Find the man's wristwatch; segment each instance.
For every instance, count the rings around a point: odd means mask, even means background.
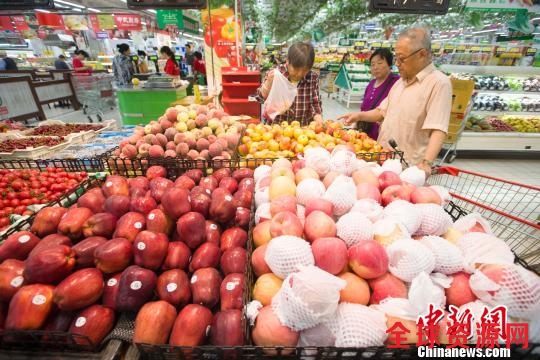
[[[429,167],[433,167],[434,162],[426,159],[424,159],[423,158],[422,163],[428,165]]]

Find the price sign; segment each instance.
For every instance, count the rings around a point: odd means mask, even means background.
[[[28,10],[39,9],[54,8],[54,0],[0,0],[0,10]]]
[[[482,48],[482,52],[486,52],[487,53],[492,52],[493,48],[494,47],[488,46],[486,46]]]
[[[371,47],[372,49],[376,49],[381,47],[381,43],[379,42],[373,42],[372,44],[371,42]]]
[[[481,47],[479,46],[472,46],[470,49],[471,52],[481,52]]]
[[[439,43],[435,43],[433,44],[432,45],[432,50],[440,50],[441,48],[441,44]]]
[[[537,50],[537,49],[533,47],[529,47],[526,52],[527,56],[534,56],[536,54]]]
[[[386,43],[382,43],[382,46],[380,47],[384,48],[388,48],[386,49],[392,48],[392,44],[387,42]]]
[[[454,50],[455,48],[455,46],[450,44],[446,44],[445,46],[444,44],[444,50]]]
[[[457,52],[465,52],[466,48],[466,46],[464,45],[458,45],[456,49]]]
[[[450,0],[418,0],[414,1],[408,0],[369,0],[369,10],[381,12],[401,13],[420,14],[446,14],[448,11]]]

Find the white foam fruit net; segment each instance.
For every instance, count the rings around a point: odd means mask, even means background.
[[[341,303],[338,307],[337,316],[338,320],[339,332],[337,335],[335,345],[338,347],[361,347],[382,346],[387,337],[386,317],[382,312],[363,305],[348,303]]]
[[[283,279],[287,277],[291,273],[298,271],[298,266],[303,265],[307,266],[314,265],[314,259],[310,244],[302,238],[290,235],[283,235],[274,238],[269,242],[265,254],[265,261],[275,275]]]
[[[481,321],[481,317],[485,308],[489,308],[489,306],[485,303],[480,300],[475,300],[474,302],[470,302],[463,305],[459,307],[459,314],[463,314],[468,309],[472,315],[471,324],[471,337],[468,341],[469,344],[476,344],[478,335],[477,332],[478,328],[477,323],[479,324]]]
[[[442,203],[441,205],[445,206],[446,205],[452,200],[452,197],[447,188],[444,187],[439,185],[431,185],[433,186],[428,186],[432,189],[438,194],[441,199]]]
[[[355,212],[360,213],[366,216],[370,221],[374,222],[378,220],[382,217],[383,212],[383,208],[378,202],[373,199],[365,198],[367,199],[361,199],[356,201],[353,206],[350,210],[350,212]]]
[[[254,171],[253,175],[255,182],[257,182],[261,179],[265,177],[270,175],[272,170],[272,167],[268,165],[263,165],[265,164],[258,166]]]
[[[394,221],[402,223],[410,234],[414,234],[419,229],[421,222],[420,213],[417,207],[413,204],[407,201],[403,200],[396,200],[388,204],[384,209],[383,214],[383,218],[393,219]]]
[[[422,170],[420,169],[416,166],[412,166],[402,171],[399,175],[400,179],[405,182],[412,184],[419,187],[424,185],[426,180],[426,173]]]
[[[350,212],[340,217],[336,224],[337,232],[337,236],[345,242],[348,248],[362,241],[373,240],[373,224],[369,219],[360,213]]]
[[[270,204],[270,202],[263,203],[258,206],[255,212],[255,223],[258,224],[261,220],[262,219],[270,219],[272,218],[270,210]]]
[[[478,223],[483,229],[487,233],[491,234],[492,232],[491,227],[488,221],[483,218],[480,214],[476,213],[470,213],[465,216],[461,217],[454,223],[453,227],[459,231],[463,233],[467,233]]]
[[[257,208],[264,203],[266,203],[270,202],[269,197],[269,187],[265,187],[255,191],[255,196],[254,194],[255,199],[255,203]]]
[[[314,327],[307,329],[301,331],[297,345],[299,347],[311,347],[318,346],[316,347],[327,346],[335,346],[336,335],[338,332],[338,327],[337,316],[334,314],[318,325]]]
[[[374,223],[374,239],[378,242],[383,246],[386,247],[401,239],[410,239],[410,235],[404,225],[398,222],[393,219],[381,219]]]
[[[345,281],[322,270],[315,266],[299,266],[299,271],[288,275],[285,279],[279,291],[272,299],[272,308],[282,324],[296,331],[304,330],[316,326],[335,313],[339,302],[340,292],[346,285]]]
[[[457,246],[438,236],[424,236],[418,241],[431,250],[435,257],[435,266],[434,271],[448,275],[464,270],[464,258],[462,252]]]
[[[471,275],[469,282],[472,291],[479,299],[491,306],[502,305],[506,305],[509,316],[528,319],[534,316],[540,302],[540,277],[519,265],[513,264],[507,265],[484,265]],[[494,276],[499,276],[499,280],[495,282],[483,273],[488,271],[487,266],[491,267],[491,272],[494,272]],[[494,266],[498,269],[493,270]]]
[[[513,264],[514,260],[514,255],[510,247],[502,240],[490,234],[475,232],[471,232],[462,236],[457,244],[461,251],[464,257],[464,266],[467,271],[472,272],[479,264]]]
[[[439,236],[445,233],[448,229],[453,223],[452,219],[449,214],[445,212],[443,207],[439,205],[429,203],[431,204],[415,204],[419,211],[420,215],[421,223],[416,235],[435,235]]]
[[[383,171],[391,171],[397,174],[398,175],[400,175],[403,170],[403,168],[400,160],[398,159],[387,159],[382,165],[381,167]]]
[[[357,161],[356,154],[349,149],[345,147],[337,147],[331,152],[330,165],[330,171],[335,171],[340,173],[344,175],[350,176],[357,166],[356,163]]]
[[[311,178],[308,178],[303,180],[297,185],[296,190],[296,194],[297,202],[302,205],[306,204],[308,200],[313,199],[322,198],[326,191],[326,188],[323,183],[319,180]]]
[[[305,150],[304,154],[305,166],[314,169],[318,173],[321,178],[325,176],[330,170],[330,162],[331,156],[329,152],[325,149],[321,147],[313,147]]]
[[[343,175],[339,175],[334,181],[327,189],[323,198],[329,200],[333,205],[334,215],[339,216],[343,215],[348,212],[353,206],[356,200],[356,187],[352,178]]]
[[[408,294],[408,298],[413,309],[418,316],[423,315],[428,313],[430,303],[433,304],[438,308],[445,308],[446,300],[445,292],[444,288],[434,281],[431,276],[424,272],[422,272],[412,280]],[[450,286],[450,280],[449,278],[446,285]]]
[[[435,267],[435,258],[432,252],[418,241],[410,239],[399,239],[386,248],[389,260],[389,270],[393,275],[406,282],[410,282],[422,272],[429,274],[432,272]]]

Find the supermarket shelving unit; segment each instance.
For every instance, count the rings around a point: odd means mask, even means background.
[[[350,64],[348,63],[341,67],[335,81],[335,86],[340,89],[338,98],[337,100],[345,103],[348,108],[351,103],[362,103],[364,92],[367,85],[371,79],[369,68],[363,64]]]
[[[255,94],[257,89],[261,83],[261,76],[260,71],[248,71],[246,67],[224,67],[222,73],[222,83],[223,91],[221,101],[225,112],[231,115],[246,115],[257,118],[261,117],[261,107],[259,102],[250,99],[249,96]]]

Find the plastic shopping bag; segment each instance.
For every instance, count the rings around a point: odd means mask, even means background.
[[[272,86],[264,104],[265,108],[264,113],[266,118],[273,121],[277,116],[287,111],[292,105],[297,95],[297,87],[288,81],[288,79],[278,70],[274,70]]]

